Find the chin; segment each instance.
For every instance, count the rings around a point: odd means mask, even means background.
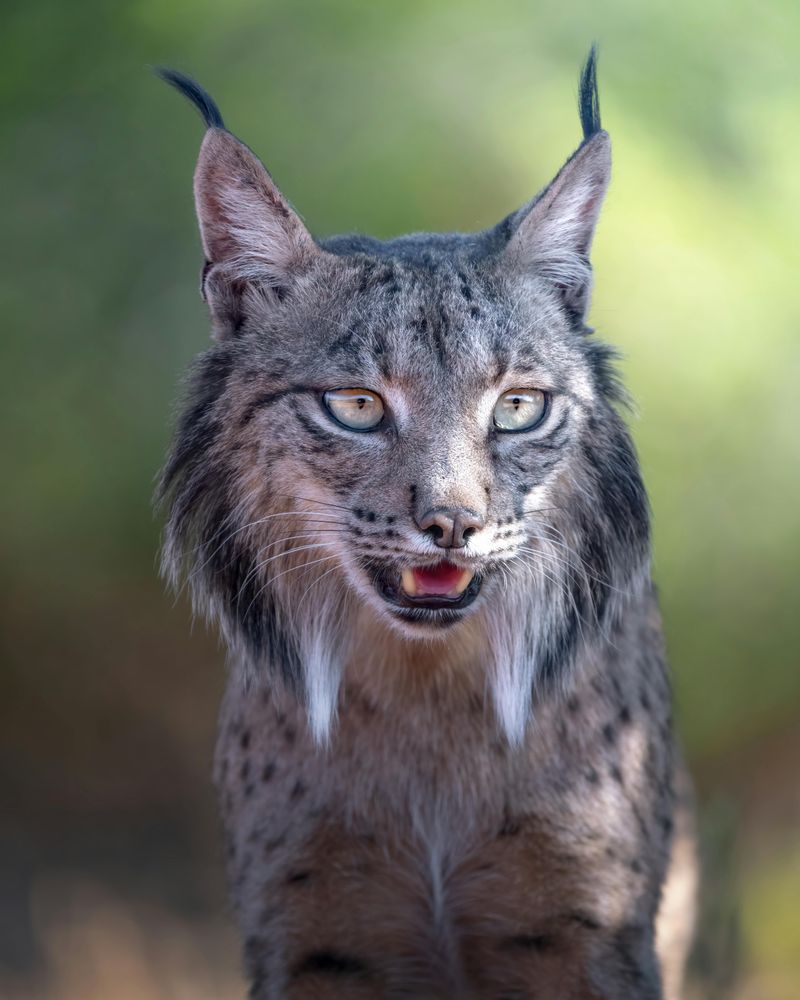
[[[443,609],[439,611],[427,611],[423,609],[410,609],[401,611],[396,609],[392,609],[384,607],[384,618],[388,619],[390,625],[406,638],[418,640],[435,640],[453,631],[470,615],[472,610],[458,611]]]

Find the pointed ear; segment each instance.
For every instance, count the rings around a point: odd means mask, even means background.
[[[203,271],[201,291],[210,308],[217,336],[223,337],[240,329],[249,300],[274,298],[277,302],[290,290],[292,284],[321,252],[258,158],[226,129],[219,109],[209,94],[195,81],[181,72],[167,68],[156,68],[156,74],[190,101],[201,115],[207,129],[201,148],[194,180],[195,202],[206,259]]]
[[[588,308],[591,286],[591,269],[589,254],[595,227],[610,177],[610,139],[605,131],[597,131],[579,147],[545,190],[511,219],[512,233],[503,255],[507,266],[543,276],[557,289],[567,309],[578,319],[583,319]]]
[[[242,300],[249,287],[257,286],[262,295],[273,295],[279,300],[320,251],[300,219],[290,206],[259,159],[233,135],[220,128],[209,128],[202,143],[194,180],[196,209],[207,262],[204,274],[203,288],[219,333],[241,321]]]
[[[226,130],[213,128],[208,130],[202,143],[194,179],[196,209],[207,260],[213,266],[222,265],[238,278],[264,280],[275,286],[284,284],[317,250],[315,243],[298,216],[290,206],[259,159],[242,143]]]

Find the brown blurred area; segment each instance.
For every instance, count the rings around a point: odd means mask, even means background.
[[[238,951],[227,913],[222,859],[210,771],[215,713],[224,678],[224,658],[216,643],[200,628],[191,636],[189,611],[166,598],[157,586],[98,593],[77,601],[70,594],[54,609],[18,604],[3,610],[4,671],[0,688],[0,759],[4,803],[0,830],[0,994],[4,997],[224,997],[244,994],[238,975]]]
[[[623,373],[639,408],[632,422],[654,508],[655,562],[674,673],[678,722],[698,789],[705,877],[691,1000],[792,1000],[800,995],[800,615],[800,436],[800,310],[795,269],[800,210],[798,130],[800,8],[796,3],[639,5],[627,0],[565,5],[449,0],[380,5],[351,0],[236,0],[228,5],[147,0],[126,4],[7,0],[0,35],[0,193],[6,261],[0,271],[0,454],[0,996],[5,1000],[139,1000],[242,997],[238,947],[228,910],[210,764],[226,659],[215,638],[165,591],[157,572],[159,525],[149,501],[167,443],[179,374],[207,342],[208,321],[196,291],[201,258],[191,202],[191,174],[202,131],[197,117],[149,73],[159,63],[191,72],[217,96],[229,126],[258,151],[316,234],[358,230],[382,236],[421,229],[479,229],[525,201],[550,177],[578,140],[575,75],[592,39],[600,40],[600,104],[614,143],[614,179],[595,245],[597,284],[591,320],[600,335],[624,349]]]

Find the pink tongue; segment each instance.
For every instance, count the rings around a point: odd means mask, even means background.
[[[447,562],[443,562],[430,567],[416,568],[413,571],[418,593],[432,595],[447,595],[455,588],[460,579],[462,572],[459,568]]]

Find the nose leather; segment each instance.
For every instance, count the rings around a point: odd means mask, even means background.
[[[422,531],[430,536],[438,547],[445,548],[460,548],[464,547],[469,537],[484,526],[485,520],[474,511],[466,509],[452,509],[438,508],[429,511],[420,519],[419,526]]]

